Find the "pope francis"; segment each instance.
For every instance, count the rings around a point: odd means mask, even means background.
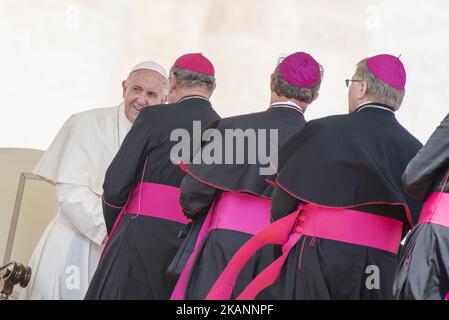
[[[106,170],[114,157],[132,124],[143,107],[166,102],[167,74],[163,67],[153,61],[145,61],[135,66],[130,72],[127,79],[122,82],[123,102],[115,107],[95,109],[72,115],[64,124],[36,167],[32,172],[55,184],[59,207],[58,212],[45,231],[33,253],[29,264],[32,269],[32,277],[29,285],[20,295],[22,299],[83,299],[92,276],[97,266],[103,245],[107,236],[103,215],[101,198],[103,181]]]

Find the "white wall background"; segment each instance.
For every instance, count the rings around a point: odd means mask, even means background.
[[[269,96],[269,76],[280,53],[308,51],[325,67],[325,76],[319,100],[312,105],[307,112],[308,119],[347,112],[347,92],[343,80],[352,76],[355,64],[362,58],[380,53],[400,54],[408,72],[407,94],[397,118],[424,143],[449,109],[449,2],[445,0],[414,1],[406,0],[181,0],[0,0],[0,92],[2,99],[0,106],[0,147],[25,147],[46,149],[59,128],[70,114],[92,108],[116,105],[121,102],[121,83],[130,68],[140,60],[153,59],[169,68],[178,55],[188,52],[203,52],[215,63],[218,85],[212,101],[221,115],[226,116],[262,110],[267,107]]]

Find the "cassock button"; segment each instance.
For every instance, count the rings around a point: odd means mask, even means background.
[[[302,226],[298,226],[296,229],[296,232],[301,233],[303,232],[304,228]]]

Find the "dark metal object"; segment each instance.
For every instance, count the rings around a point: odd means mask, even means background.
[[[7,300],[12,293],[15,285],[19,284],[23,289],[27,286],[30,280],[32,271],[30,267],[13,261],[1,267],[0,268],[0,300]]]

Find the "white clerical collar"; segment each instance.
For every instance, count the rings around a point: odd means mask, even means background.
[[[199,99],[204,100],[209,102],[209,99],[203,96],[197,95],[189,95],[191,96],[186,96],[180,99],[175,103],[178,103],[186,100],[195,99]]]
[[[125,137],[130,129],[132,125],[132,124],[126,116],[125,111],[124,103],[121,103],[118,108],[117,124],[118,140],[120,146]]]
[[[359,112],[360,111],[367,108],[372,108],[379,109],[391,112],[392,113],[394,113],[394,111],[388,107],[384,105],[374,102],[368,101],[370,102],[366,102],[359,105],[355,108],[355,112]]]
[[[272,103],[269,108],[269,109],[274,108],[287,108],[295,110],[303,114],[304,112],[301,106],[289,100],[287,100],[285,101]]]

